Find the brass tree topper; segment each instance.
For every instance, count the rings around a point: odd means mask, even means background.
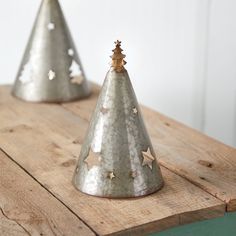
[[[111,67],[117,72],[123,72],[121,71],[125,70],[124,65],[128,63],[123,59],[127,56],[123,54],[122,53],[123,50],[121,48],[121,41],[117,40],[115,43],[116,47],[113,51],[113,55],[110,57],[112,58]]]

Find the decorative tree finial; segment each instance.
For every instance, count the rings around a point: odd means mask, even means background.
[[[124,66],[127,62],[123,59],[126,57],[124,54],[122,54],[123,49],[122,51],[121,46],[121,41],[117,40],[115,43],[116,47],[113,51],[113,55],[111,56],[112,60],[111,67],[115,69],[114,70],[118,72],[123,72],[121,71],[125,70]]]

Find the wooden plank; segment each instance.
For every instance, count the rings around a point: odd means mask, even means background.
[[[21,227],[18,223],[13,220],[9,219],[8,217],[4,215],[4,213],[0,208],[0,235],[5,236],[25,236],[29,235],[25,230],[25,229]]]
[[[95,235],[85,224],[59,201],[46,190],[30,176],[5,155],[1,150],[0,153],[0,231],[0,236],[13,235],[69,235],[79,235],[90,236]]]
[[[159,150],[161,164],[179,175],[187,179],[212,195],[223,201],[227,204],[227,211],[236,211],[236,149],[228,146],[195,130],[188,127],[165,116],[146,108],[144,112],[147,120],[149,129],[155,145],[155,148]]]
[[[141,235],[162,230],[174,226],[198,220],[211,218],[223,215],[225,210],[225,204],[189,182],[181,177],[164,168],[162,169],[165,181],[165,187],[159,192],[144,198],[124,200],[104,199],[85,195],[75,190],[71,183],[72,175],[75,168],[76,160],[89,122],[82,119],[58,105],[37,104],[25,103],[10,97],[8,89],[0,87],[0,145],[7,153],[76,214],[100,235]]]
[[[154,147],[159,155],[159,160],[162,165],[181,176],[187,179],[209,193],[227,203],[227,211],[236,211],[236,149],[228,146],[201,133],[178,122],[148,108],[142,107],[144,118],[153,143]],[[99,93],[99,86],[94,85],[94,94],[89,99],[78,102],[63,104],[66,109],[70,110],[84,119],[88,121],[91,115],[91,113],[96,103],[97,97]]]

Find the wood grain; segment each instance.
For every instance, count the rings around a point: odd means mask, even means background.
[[[1,208],[0,209],[0,235],[5,236],[25,236],[29,235],[22,226],[21,226],[16,222],[15,221],[8,218],[5,214]]]
[[[159,150],[160,159],[160,163],[164,166],[190,181],[212,195],[226,202],[227,206],[227,211],[236,211],[236,149],[228,146],[201,133],[169,118],[163,115],[157,113],[149,109],[144,109],[145,116],[147,120],[149,129],[156,149]],[[153,116],[155,113],[155,119]]]
[[[0,231],[0,235],[41,235],[39,236],[46,235],[48,236],[53,235],[78,235],[91,236],[95,234],[68,209],[30,176],[12,161],[2,152],[0,150]]]
[[[162,165],[181,176],[187,179],[204,190],[227,203],[227,211],[236,211],[236,149],[228,146],[201,133],[178,122],[148,108],[142,107],[144,118],[155,149],[159,156],[159,160]],[[99,86],[94,85],[94,91],[93,95],[90,99],[67,104],[63,104],[63,106],[85,120],[89,121],[92,111],[95,106],[98,94],[99,94]]]
[[[162,169],[165,181],[165,187],[159,192],[144,198],[125,200],[118,200],[104,199],[88,196],[75,190],[71,183],[72,176],[80,149],[88,124],[84,117],[81,118],[69,111],[58,105],[36,104],[25,103],[10,97],[8,88],[0,88],[0,96],[2,96],[0,107],[0,147],[5,151],[20,165],[24,168],[61,201],[93,229],[98,235],[144,235],[150,232],[156,232],[174,226],[199,220],[211,218],[223,215],[225,210],[225,204],[194,185],[163,167]]]

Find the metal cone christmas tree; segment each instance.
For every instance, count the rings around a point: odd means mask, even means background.
[[[117,41],[112,58],[112,65],[110,70],[107,74],[98,100],[97,105],[91,120],[87,135],[83,144],[76,170],[74,174],[73,181],[74,186],[79,190],[88,194],[102,197],[117,198],[123,198],[143,196],[154,192],[160,189],[163,185],[162,175],[149,137],[147,133],[130,79],[128,73],[124,67],[126,63],[120,47],[121,42]]]
[[[40,8],[23,58],[12,92],[14,96],[27,101],[36,102],[65,102],[82,98],[88,96],[90,93],[90,89],[84,73],[83,68],[77,53],[66,22],[58,0],[43,0]]]

